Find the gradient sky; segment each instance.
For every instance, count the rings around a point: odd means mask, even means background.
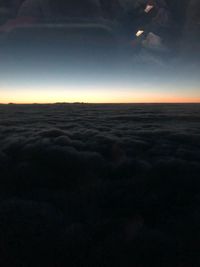
[[[164,68],[161,70],[157,68],[151,70],[142,68],[134,69],[129,68],[125,69],[121,68],[112,70],[101,71],[95,69],[69,70],[69,71],[57,68],[56,71],[51,69],[40,69],[36,71],[35,69],[13,68],[2,70],[0,80],[0,103],[44,103],[67,102],[110,103],[157,102],[200,102],[200,79],[198,76],[198,68],[186,69],[176,66],[176,68]]]
[[[21,57],[17,53],[14,61],[12,58],[1,63],[0,68],[0,103],[44,103],[67,102],[110,103],[158,102],[200,102],[200,87],[199,64],[195,64],[184,61],[173,63],[173,61],[166,62],[159,58],[151,58],[149,64],[149,59],[137,57],[137,60],[131,58],[123,57],[117,60],[111,57],[101,59],[98,55],[94,60],[90,62],[77,56],[74,61],[61,60],[61,56],[58,61],[47,60],[38,56],[36,61],[33,54],[27,61],[27,57],[22,53]]]
[[[193,39],[193,44],[189,50],[174,51],[163,42],[164,46],[155,45],[154,49],[143,49],[133,46],[133,40],[137,42],[134,31],[132,37],[128,37],[129,41],[124,41],[119,29],[118,35],[116,37],[114,25],[112,31],[105,25],[77,23],[64,25],[58,23],[52,27],[47,26],[21,27],[15,29],[6,35],[0,42],[0,103],[44,103],[67,102],[118,103],[151,102],[200,102],[200,78],[199,74],[200,62],[198,55],[199,50],[194,51],[193,47],[198,47],[199,42],[198,37],[188,37],[183,40],[189,43]]]

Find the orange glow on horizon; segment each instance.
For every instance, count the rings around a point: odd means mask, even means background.
[[[36,103],[40,104],[44,103],[51,104],[51,103],[64,102],[73,103],[73,102],[96,103],[200,103],[200,96],[187,96],[185,93],[183,96],[179,96],[178,93],[174,94],[165,92],[153,92],[149,90],[124,89],[123,91],[118,89],[116,90],[111,89],[107,90],[103,89],[98,89],[94,90],[90,89],[81,89],[73,88],[64,90],[63,89],[37,90],[18,90],[14,93],[7,90],[0,92],[0,103],[5,104],[11,103],[22,104],[29,104]]]

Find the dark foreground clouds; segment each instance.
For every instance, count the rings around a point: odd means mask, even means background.
[[[200,183],[199,179],[200,167],[200,105],[114,105],[59,104],[55,105],[0,105],[0,265],[5,266],[88,266],[117,266],[121,267],[168,266],[199,266],[200,262],[199,244],[200,240]]]

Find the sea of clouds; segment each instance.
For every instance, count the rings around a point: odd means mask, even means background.
[[[166,267],[200,266],[199,244],[200,240],[200,113],[200,105],[174,105],[152,105],[106,105],[72,104],[57,104],[53,105],[0,105],[0,264],[5,267],[10,266],[73,267],[102,267],[106,266],[129,267]]]

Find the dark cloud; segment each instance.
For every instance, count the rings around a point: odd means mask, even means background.
[[[0,261],[2,266],[33,266],[37,265],[40,266],[55,266],[56,259],[59,255],[59,249],[57,248],[61,243],[61,230],[63,226],[62,217],[56,209],[45,203],[39,203],[31,201],[25,201],[14,199],[5,201],[0,204],[0,226],[1,230],[0,235]]]
[[[0,105],[0,258],[2,266],[111,266],[136,266],[140,267],[152,265],[157,266],[198,266],[200,262],[198,246],[200,240],[199,227],[200,184],[199,180],[200,166],[200,150],[199,105],[113,105],[62,104],[58,105]]]

